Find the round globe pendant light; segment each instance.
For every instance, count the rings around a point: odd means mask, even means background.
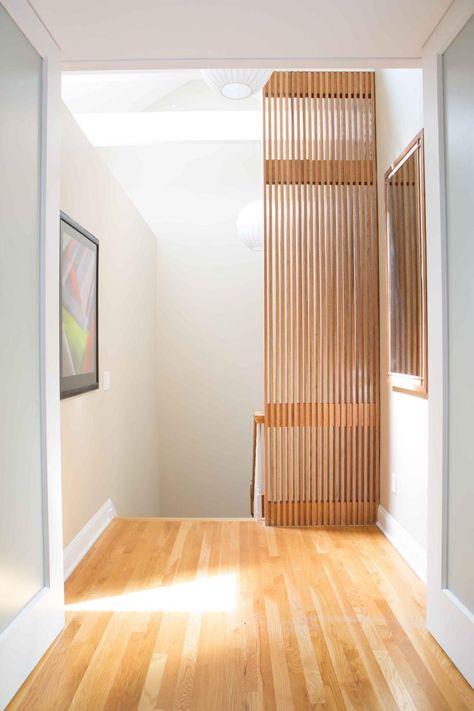
[[[250,249],[254,251],[262,251],[264,244],[264,209],[262,200],[257,200],[249,203],[242,208],[237,219],[237,233],[241,241]]]
[[[221,93],[224,97],[235,100],[243,99],[249,97],[263,87],[271,76],[272,70],[254,69],[207,69],[202,71],[203,78],[210,87]]]

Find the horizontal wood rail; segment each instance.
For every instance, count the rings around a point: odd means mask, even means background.
[[[265,161],[265,184],[280,185],[366,185],[373,185],[375,173],[375,160],[322,160],[273,159]]]
[[[298,495],[297,499],[284,499],[280,501],[274,501],[266,500],[266,518],[271,521],[280,519],[288,523],[278,525],[293,526],[362,525],[366,525],[377,520],[378,503],[368,500],[356,500],[363,497],[363,492],[354,491],[353,500],[338,500],[330,499],[315,501],[313,496],[305,498]],[[310,508],[311,513],[307,514]]]
[[[276,403],[267,405],[265,409],[265,423],[267,427],[367,427],[375,427],[378,423],[377,407],[375,403],[363,403],[359,404],[347,403]]]
[[[374,84],[366,82],[367,73],[351,73],[349,80],[343,80],[348,76],[348,72],[291,72],[291,84],[283,84],[280,79],[283,73],[274,72],[272,76],[264,88],[264,97],[281,98],[341,99],[371,99],[374,94]]]

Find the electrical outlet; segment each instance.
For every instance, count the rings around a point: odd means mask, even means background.
[[[396,495],[398,486],[396,485],[398,484],[397,479],[397,475],[396,473],[392,473],[391,478],[391,489],[392,493]]]
[[[110,390],[111,388],[111,376],[110,371],[104,371],[103,374],[103,389],[106,390]]]

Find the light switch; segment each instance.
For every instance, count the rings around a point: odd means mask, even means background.
[[[110,371],[104,371],[103,374],[103,389],[106,390],[110,390],[111,388],[111,376]]]

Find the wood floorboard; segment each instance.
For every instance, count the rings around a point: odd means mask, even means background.
[[[376,527],[295,529],[267,528],[248,520],[128,519],[115,519],[66,583],[66,627],[12,701],[7,711],[153,711],[304,711],[308,709],[387,711],[405,709],[413,711],[474,710],[474,692],[425,629],[425,587]]]

